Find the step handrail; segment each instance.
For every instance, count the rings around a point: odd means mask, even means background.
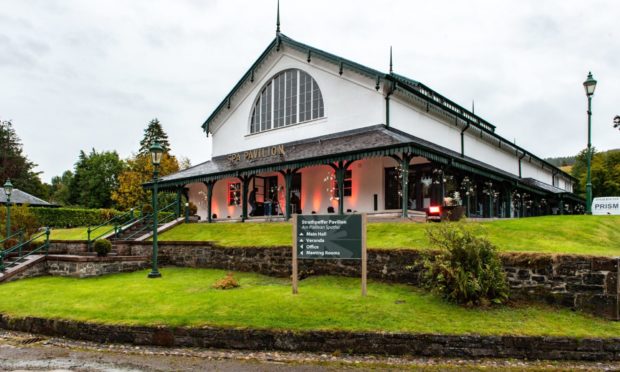
[[[126,212],[121,215],[117,215],[99,225],[95,226],[94,228],[88,227],[87,231],[88,251],[91,252],[93,242],[102,237],[114,231],[118,235],[118,224],[113,224],[113,228],[104,231],[93,238],[91,234],[95,231],[104,226],[110,225],[114,221],[121,221],[129,215],[130,220],[120,225],[124,225],[132,223],[138,219],[134,215],[135,208],[131,208],[128,212]]]
[[[37,235],[33,235],[30,239],[8,249],[4,250],[0,252],[0,272],[5,270],[4,260],[8,255],[18,251],[18,258],[15,262],[22,260],[27,257],[44,249],[45,249],[45,255],[47,256],[49,252],[49,242],[50,228],[45,226],[45,231]],[[32,250],[25,254],[23,254],[23,247],[38,239],[45,235],[45,242],[38,247]]]
[[[140,236],[140,234],[144,234],[148,229],[152,229],[152,224],[145,224],[143,227],[137,230],[127,237],[122,240],[130,240],[133,238]],[[170,222],[170,217],[176,218],[176,212],[166,217],[164,217],[160,220],[158,220],[158,227],[165,223]],[[158,214],[162,212],[165,212],[170,209],[176,207],[177,201],[175,201],[158,210]],[[152,219],[153,213],[149,213],[142,218],[135,223],[137,223],[142,220],[145,221],[148,219]],[[121,230],[119,233],[123,231]]]

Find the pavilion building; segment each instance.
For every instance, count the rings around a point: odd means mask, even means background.
[[[470,217],[518,217],[550,214],[575,213],[583,201],[573,194],[574,177],[496,133],[495,126],[419,82],[394,73],[390,62],[390,71],[385,73],[298,42],[280,33],[278,28],[275,38],[202,125],[204,132],[212,137],[212,160],[158,179],[160,190],[184,195],[198,207],[198,213],[203,220],[245,219],[267,215],[288,217],[292,214],[365,212],[398,215],[404,217],[427,210],[432,205],[447,206],[460,205]]]

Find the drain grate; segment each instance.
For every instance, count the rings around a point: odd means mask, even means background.
[[[20,344],[26,345],[35,343],[43,341],[44,339],[40,337],[31,337],[33,338],[28,338],[21,341],[20,340]]]

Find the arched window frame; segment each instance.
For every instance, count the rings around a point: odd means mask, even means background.
[[[264,84],[253,103],[249,121],[249,133],[253,134],[325,118],[325,110],[322,92],[315,79],[305,71],[293,68],[281,71],[274,75],[268,82]]]

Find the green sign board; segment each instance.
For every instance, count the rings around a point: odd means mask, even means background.
[[[297,215],[296,235],[297,257],[300,259],[362,259],[362,215]]]

